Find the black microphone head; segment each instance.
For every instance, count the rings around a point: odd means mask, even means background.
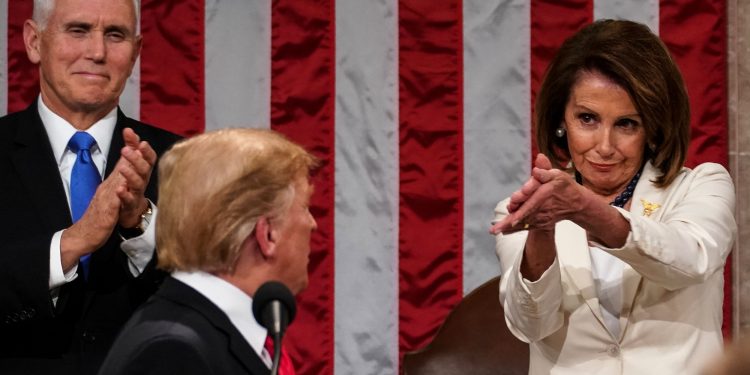
[[[290,290],[283,283],[276,281],[269,281],[260,286],[253,297],[252,309],[255,318],[258,322],[269,330],[273,331],[273,322],[270,317],[269,308],[274,301],[278,301],[286,314],[283,324],[282,331],[286,325],[292,322],[296,314],[296,302]]]

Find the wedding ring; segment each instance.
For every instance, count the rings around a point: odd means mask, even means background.
[[[528,223],[524,223],[523,225],[523,229],[527,229],[529,228],[529,224]]]

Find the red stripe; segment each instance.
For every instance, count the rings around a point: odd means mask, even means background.
[[[399,358],[407,351],[411,351],[428,343],[448,313],[462,298],[463,218],[463,66],[462,1],[452,0],[436,2],[432,0],[400,0],[399,5],[399,97],[400,184],[399,199]]]
[[[531,69],[531,88],[532,120],[534,115],[533,109],[535,98],[547,67],[559,48],[565,40],[579,30],[593,21],[593,0],[563,0],[559,1],[541,0],[531,0],[531,25],[530,29]],[[532,155],[532,164],[538,151],[535,138],[535,132],[532,131],[531,143]]]
[[[33,0],[20,1],[16,0],[8,0],[8,29],[7,33],[8,43],[7,51],[8,65],[8,96],[7,109],[9,113],[25,109],[39,93],[38,68],[28,60],[23,39],[23,25],[26,19],[31,18]]]
[[[203,131],[205,119],[204,88],[204,0],[143,0],[141,7],[141,32],[144,40],[141,55],[141,110],[140,117],[142,121],[159,126],[182,135],[193,135]]]
[[[660,36],[670,50],[680,68],[686,83],[691,105],[691,133],[692,137],[688,155],[687,165],[691,167],[704,162],[715,162],[727,166],[728,158],[727,67],[726,2],[719,0],[685,0],[676,5],[674,1],[660,1]],[[732,290],[731,263],[729,259],[725,268],[725,287],[723,333],[725,338],[731,337],[732,317]]]
[[[295,0],[274,0],[271,9],[271,40],[272,44],[271,79],[271,124],[273,129],[283,133],[313,152],[322,162],[322,166],[313,178],[316,191],[310,208],[318,223],[318,229],[312,239],[312,249],[309,268],[310,274],[309,287],[298,298],[298,315],[288,334],[289,351],[299,374],[333,374],[334,322],[334,154],[335,29],[334,0],[299,1]]]

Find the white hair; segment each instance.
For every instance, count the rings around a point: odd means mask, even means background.
[[[32,18],[36,23],[41,31],[46,28],[47,22],[54,8],[56,0],[33,0],[33,11]],[[140,34],[140,0],[133,0],[134,10],[135,10],[136,28],[135,33],[136,35]]]

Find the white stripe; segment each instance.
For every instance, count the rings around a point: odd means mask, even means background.
[[[119,99],[119,105],[124,113],[129,117],[139,120],[140,118],[140,56],[135,64],[132,72],[126,83],[126,85]]]
[[[8,90],[7,91],[8,83],[8,64],[7,51],[8,47],[7,40],[8,18],[8,0],[0,0],[0,116],[7,114]]]
[[[658,34],[659,30],[659,0],[594,0],[594,18],[599,19],[608,18],[629,20],[642,23],[648,26],[654,33]]]
[[[336,52],[335,159],[336,165],[335,230],[335,374],[394,374],[398,372],[398,246],[398,166],[397,5],[397,1],[346,0],[336,2]]]
[[[229,127],[244,127],[269,128],[270,122],[271,10],[270,1],[258,0],[205,0],[205,130]]]
[[[498,201],[510,195],[528,178],[530,170],[530,131],[531,127],[530,108],[530,6],[528,0],[465,0],[464,5],[464,228],[464,294],[501,272],[494,250],[494,239],[488,233],[494,207]]]
[[[119,99],[119,106],[126,115],[136,120],[140,120],[140,55],[135,63],[131,74],[126,83],[126,85]],[[141,32],[140,27],[140,22],[137,24],[139,36]]]

